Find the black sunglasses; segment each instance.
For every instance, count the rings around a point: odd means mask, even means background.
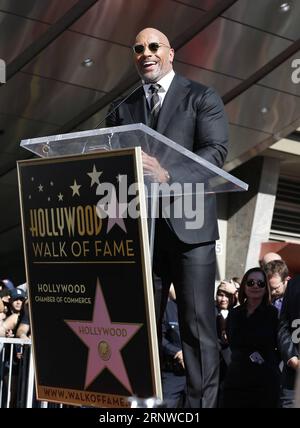
[[[246,281],[246,283],[248,287],[252,287],[256,284],[259,288],[264,288],[266,286],[266,282],[263,280],[258,280],[250,279]]]
[[[148,44],[148,46],[149,50],[153,53],[156,53],[161,46],[164,46],[170,48],[170,46],[168,46],[162,43],[154,42],[152,42]],[[146,48],[146,46],[142,44],[137,44],[133,46],[133,50],[135,54],[143,54]]]

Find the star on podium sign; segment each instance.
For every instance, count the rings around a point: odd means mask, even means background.
[[[127,233],[127,229],[125,225],[124,219],[127,215],[128,204],[123,202],[124,203],[119,203],[117,197],[115,190],[113,189],[111,193],[109,203],[105,198],[104,202],[100,199],[97,204],[96,209],[97,214],[100,218],[104,218],[107,216],[108,219],[107,224],[107,229],[106,233],[108,234],[110,232],[114,225],[118,225],[125,233]],[[100,189],[95,193],[100,195]]]
[[[105,368],[109,370],[128,391],[132,394],[132,388],[127,373],[121,353],[121,351],[137,332],[141,328],[142,324],[132,324],[116,322],[112,322],[110,318],[99,280],[97,277],[96,291],[93,312],[93,319],[90,321],[81,321],[65,320],[66,323],[88,348],[88,357],[84,390],[100,375]]]

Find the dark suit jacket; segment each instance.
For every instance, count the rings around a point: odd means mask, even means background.
[[[293,389],[295,381],[296,371],[286,366],[287,361],[294,356],[300,357],[299,348],[299,344],[294,342],[292,336],[294,331],[299,328],[299,322],[292,326],[293,321],[300,319],[300,276],[297,276],[289,281],[283,301],[280,319],[278,338],[278,346],[285,365],[283,371],[283,386],[289,389]]]
[[[178,351],[182,350],[182,347],[179,328],[177,304],[174,300],[169,299],[168,300],[162,323],[162,343],[161,347],[162,353],[162,370],[174,372],[178,375],[184,375],[184,370],[180,364],[174,359],[174,357]]]
[[[175,75],[161,108],[157,124],[156,131],[160,133],[217,166],[222,167],[227,153],[228,135],[228,128],[222,101],[213,89],[187,79],[179,75]],[[206,196],[204,210],[204,225],[200,229],[192,230],[185,229],[185,221],[171,217],[168,222],[170,226],[180,240],[186,243],[193,244],[212,241],[218,238],[218,232],[216,214],[216,203],[214,195]],[[137,123],[148,123],[148,107],[142,86],[112,113],[107,119],[107,126],[116,126]],[[192,171],[179,164],[173,166],[169,172],[173,182],[191,182]]]

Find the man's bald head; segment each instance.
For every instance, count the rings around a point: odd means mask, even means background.
[[[146,28],[140,31],[136,37],[134,46],[142,48],[140,53],[135,53],[134,60],[139,74],[144,81],[148,83],[156,83],[173,69],[174,50],[170,46],[167,36],[155,28]],[[156,45],[156,49],[152,48]]]
[[[282,257],[277,253],[273,252],[269,252],[265,254],[262,259],[262,264],[265,265],[270,262],[276,260],[282,260]]]
[[[135,43],[139,43],[140,40],[145,37],[150,37],[152,36],[162,43],[167,44],[165,45],[170,46],[170,43],[166,35],[158,30],[154,28],[148,27],[150,28],[146,28],[140,31],[136,37]]]

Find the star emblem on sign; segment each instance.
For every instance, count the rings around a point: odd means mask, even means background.
[[[99,177],[102,175],[103,171],[97,171],[95,164],[93,166],[93,171],[86,174],[91,178],[90,188],[91,187],[95,184],[99,185]]]
[[[127,234],[127,229],[124,221],[124,217],[127,217],[127,210],[128,206],[127,203],[120,203],[118,202],[115,190],[111,192],[109,203],[105,198],[104,204],[101,200],[97,202],[96,211],[99,218],[104,218],[107,216],[108,219],[107,224],[107,229],[106,233],[108,234],[115,225],[117,225]],[[95,193],[98,194],[98,192]]]
[[[72,197],[74,197],[76,195],[80,196],[80,192],[79,191],[80,187],[82,187],[81,185],[77,184],[76,179],[74,179],[74,182],[72,186],[68,186],[72,189]]]
[[[88,321],[70,320],[64,320],[69,327],[88,348],[88,357],[85,380],[85,389],[102,373],[104,369],[108,369],[123,386],[132,394],[132,389],[124,363],[121,351],[137,332],[141,328],[142,324],[133,324],[111,321],[99,280],[97,277],[96,289],[92,320]]]

